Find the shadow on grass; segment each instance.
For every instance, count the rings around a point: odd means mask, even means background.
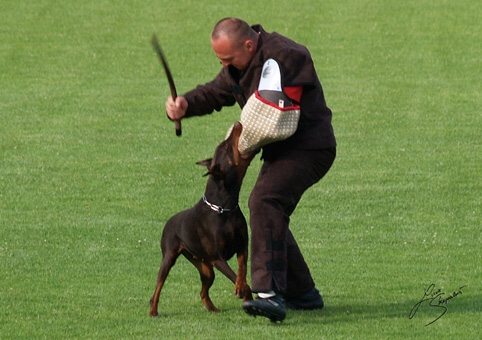
[[[410,321],[409,316],[413,308],[420,301],[415,297],[409,300],[398,302],[384,302],[380,303],[367,301],[363,303],[330,304],[329,298],[322,310],[305,311],[288,310],[286,322],[298,324],[329,324],[350,323],[361,321],[396,319]],[[237,323],[245,314],[242,308],[242,300],[235,302],[224,303],[220,301],[216,306],[221,309],[221,313],[212,313],[206,310],[200,301],[197,305],[191,301],[185,308],[181,309],[168,306],[164,310],[160,304],[159,310],[160,318],[170,320],[181,319],[216,320],[217,316],[226,321],[230,319]],[[454,315],[468,313],[482,313],[482,295],[476,295],[467,293],[451,300],[446,304],[447,310],[441,319]],[[426,300],[420,306],[411,321],[423,326],[437,318],[441,313],[442,309],[431,306]],[[252,319],[246,316],[246,323]],[[146,308],[146,317],[148,311]]]
[[[292,318],[303,319],[303,323],[334,323],[353,322],[354,320],[391,319],[409,319],[412,310],[419,300],[415,299],[403,302],[374,303],[369,302],[362,304],[352,304],[348,303],[341,305],[327,305],[322,310],[308,311],[289,311],[287,317]],[[482,295],[467,294],[454,299],[443,305],[446,307],[446,312],[441,318],[454,314],[475,313],[482,312]],[[412,317],[412,320],[418,320],[422,323],[429,323],[433,321],[443,313],[444,309],[438,306],[431,306],[428,301],[424,301],[419,307]]]

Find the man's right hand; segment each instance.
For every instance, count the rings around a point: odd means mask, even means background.
[[[173,96],[169,96],[166,102],[166,112],[168,116],[171,120],[179,120],[183,118],[186,114],[187,108],[188,108],[188,104],[186,100],[183,96],[177,96],[175,101],[172,97]]]

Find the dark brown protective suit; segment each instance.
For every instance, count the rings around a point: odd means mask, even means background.
[[[272,289],[289,297],[296,297],[314,288],[314,282],[298,246],[289,228],[290,217],[305,191],[323,177],[332,165],[336,152],[336,141],[331,123],[332,112],[326,105],[324,95],[309,52],[305,47],[277,33],[268,33],[258,24],[252,28],[260,33],[257,51],[247,69],[242,72],[231,66],[224,67],[214,80],[198,87],[184,95],[189,104],[186,117],[209,114],[215,111],[220,111],[223,106],[231,106],[237,103],[242,108],[251,94],[257,89],[263,65],[268,58],[276,59],[280,67],[283,88],[302,86],[303,90],[300,100],[301,114],[298,128],[294,135],[284,141],[274,143],[264,147],[262,157],[264,163],[249,199],[251,238],[251,271],[252,287],[254,292],[268,291]]]

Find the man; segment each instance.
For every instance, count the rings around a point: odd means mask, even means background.
[[[332,112],[326,105],[322,88],[314,67],[309,51],[303,46],[277,33],[267,33],[261,25],[250,26],[239,18],[226,18],[216,23],[211,36],[211,46],[223,67],[214,80],[199,86],[174,100],[170,96],[166,103],[166,110],[169,118],[175,120],[212,113],[237,103],[242,109],[251,95],[258,89],[263,66],[268,59],[275,60],[280,69],[282,91],[291,101],[299,106],[301,112],[296,132],[290,138],[263,146],[262,151],[263,166],[249,199],[251,238],[251,268],[252,290],[259,295],[257,299],[243,303],[244,310],[250,315],[267,317],[272,321],[282,321],[286,315],[285,308],[298,309],[321,309],[323,305],[322,297],[316,288],[309,269],[289,228],[290,217],[305,191],[327,173],[334,161],[336,153],[336,141],[331,123]]]

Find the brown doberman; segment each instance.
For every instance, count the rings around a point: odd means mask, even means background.
[[[202,285],[200,296],[204,304],[209,311],[220,312],[214,305],[209,296],[209,290],[213,283],[215,275],[213,268],[218,269],[235,284],[235,295],[244,301],[252,299],[252,294],[246,280],[248,252],[248,233],[246,220],[238,204],[239,194],[242,182],[254,154],[247,157],[241,157],[238,148],[238,142],[242,129],[242,124],[238,122],[234,125],[228,138],[217,147],[213,158],[198,162],[197,164],[207,166],[209,177],[204,195],[195,206],[179,213],[170,218],[166,224],[163,231],[161,241],[162,260],[158,276],[156,289],[150,303],[150,316],[158,316],[158,304],[161,291],[169,272],[180,254],[184,255],[198,270],[200,274]],[[237,254],[238,274],[234,272],[226,261]]]

